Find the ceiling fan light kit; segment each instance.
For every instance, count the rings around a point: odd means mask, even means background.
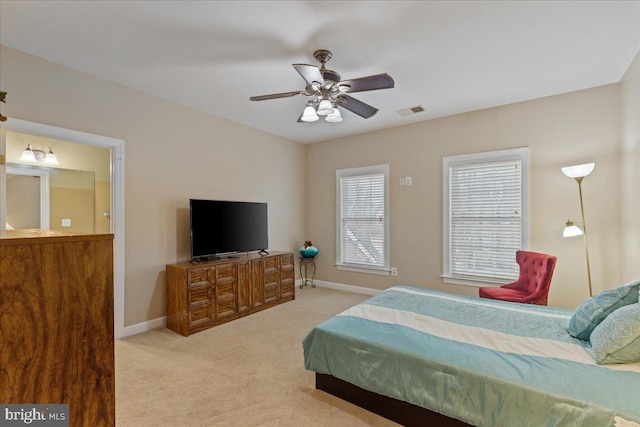
[[[333,111],[333,107],[332,102],[326,99],[323,99],[319,104],[317,112],[318,115],[326,116],[332,113]]]
[[[386,73],[348,80],[341,80],[340,74],[335,71],[326,69],[325,63],[332,58],[332,53],[328,50],[321,49],[314,52],[314,57],[321,65],[320,69],[316,65],[302,64],[291,64],[307,83],[304,91],[297,91],[249,97],[251,101],[259,101],[304,95],[310,98],[299,119],[298,123],[306,123],[319,120],[319,116],[325,116],[326,121],[334,123],[343,122],[338,106],[350,111],[366,119],[372,117],[379,110],[346,94],[351,93],[391,88],[395,87],[393,78]]]
[[[343,121],[343,119],[338,109],[334,108],[332,113],[328,115],[325,119],[326,121],[334,123],[338,123]]]
[[[304,122],[313,122],[318,120],[319,118],[313,106],[309,105],[307,105],[304,110],[300,120]]]

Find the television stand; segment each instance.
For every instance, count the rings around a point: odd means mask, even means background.
[[[221,259],[220,257],[213,255],[211,256],[205,256],[192,258],[190,262],[192,265],[196,265],[201,263],[204,262],[212,261]]]
[[[259,251],[258,254],[261,255],[269,255],[269,252],[265,249],[263,249]]]
[[[185,336],[274,306],[295,299],[294,255],[290,252],[273,252],[265,256],[255,253],[233,259],[226,258],[201,262],[194,264],[188,262],[166,266],[167,327]]]

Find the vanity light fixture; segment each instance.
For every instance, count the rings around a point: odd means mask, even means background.
[[[48,165],[59,165],[59,161],[58,161],[56,156],[50,147],[48,147],[48,152],[45,153],[44,151],[32,148],[31,144],[28,144],[21,156],[19,160],[21,161],[34,163],[37,162],[42,162]]]

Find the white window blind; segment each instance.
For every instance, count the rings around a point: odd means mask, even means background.
[[[505,282],[518,277],[519,268],[515,260],[515,252],[528,244],[528,220],[525,212],[528,190],[524,185],[529,181],[524,179],[523,167],[528,167],[528,156],[524,161],[521,152],[516,155],[507,155],[503,152],[494,152],[493,156],[486,154],[477,160],[448,158],[447,167],[448,200],[445,236],[445,246],[449,250],[445,257],[445,277],[474,280]]]
[[[387,177],[388,165],[342,170],[337,171],[338,209],[337,215],[338,225],[337,240],[338,265],[372,269],[388,269],[387,218]]]

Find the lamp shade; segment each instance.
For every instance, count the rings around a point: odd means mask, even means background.
[[[304,122],[313,122],[318,120],[319,118],[314,108],[310,105],[307,105],[304,110],[300,120]]]
[[[49,146],[48,151],[48,152],[47,152],[44,158],[44,163],[50,165],[59,165],[59,163],[56,156],[53,152]]]
[[[589,164],[584,164],[566,167],[562,167],[562,172],[568,177],[573,178],[577,178],[584,177],[590,174],[594,169],[596,163],[587,163]]]
[[[585,234],[584,233],[583,229],[581,228],[575,223],[571,221],[567,221],[566,226],[563,232],[563,237],[572,237],[577,236]]]
[[[30,144],[29,143],[23,152],[19,160],[21,161],[32,162],[36,162],[36,158],[33,152]]]
[[[319,103],[317,114],[325,116],[330,114],[333,113],[333,107],[332,102],[326,99],[324,99]]]
[[[343,120],[339,111],[337,108],[334,108],[332,113],[328,115],[325,119],[326,121],[336,123],[342,122]]]

